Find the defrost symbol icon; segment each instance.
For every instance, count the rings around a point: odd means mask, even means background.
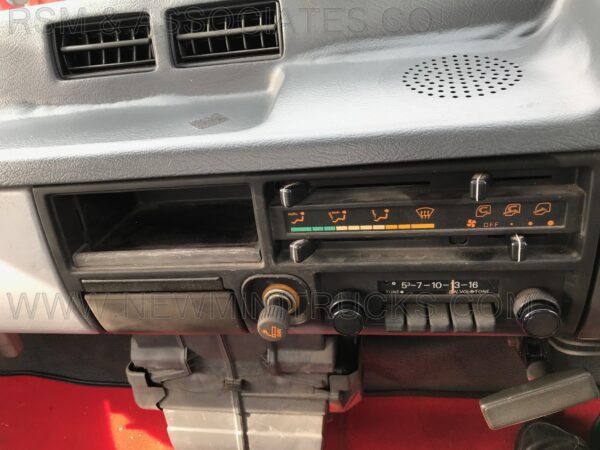
[[[420,207],[415,210],[416,213],[421,220],[423,220],[430,219],[433,215],[435,213],[435,209],[431,207]]]

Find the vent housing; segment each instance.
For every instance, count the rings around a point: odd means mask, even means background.
[[[169,10],[167,14],[175,65],[179,67],[185,67],[208,64],[278,58],[282,53],[279,3],[270,1],[240,5],[204,6],[191,6]]]
[[[51,25],[50,32],[58,71],[61,77],[66,79],[118,74],[152,70],[155,66],[155,60],[150,29],[149,15],[145,13],[136,13],[127,15],[78,19]]]

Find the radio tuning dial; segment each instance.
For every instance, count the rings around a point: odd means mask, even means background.
[[[561,323],[561,312],[559,302],[547,292],[541,289],[535,288],[530,288],[522,291],[517,294],[513,307],[513,311],[517,320],[525,332],[529,335],[538,338],[547,338],[555,335],[559,330]]]
[[[329,310],[333,325],[336,331],[340,334],[348,336],[354,336],[360,333],[364,327],[365,321],[365,311],[360,293],[355,291],[342,291],[335,295],[330,305]]]

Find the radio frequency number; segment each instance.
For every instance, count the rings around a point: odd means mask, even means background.
[[[415,287],[420,288],[427,287],[431,287],[435,289],[440,289],[444,287],[450,287],[451,284],[454,289],[465,287],[475,289],[479,288],[479,282],[477,281],[462,282],[458,281],[454,281],[450,283],[441,281],[425,282],[418,281],[414,282],[406,281],[400,282],[401,288],[407,289],[405,288]],[[397,282],[392,282],[391,285],[397,285]]]
[[[388,294],[429,294],[446,295],[469,294],[475,294],[498,293],[498,280],[478,280],[480,279],[462,280],[453,279],[451,280],[394,280],[378,281],[378,287],[380,292]]]

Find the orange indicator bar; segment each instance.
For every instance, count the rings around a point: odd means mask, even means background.
[[[396,230],[398,229],[398,225],[385,225],[385,229],[388,230]]]
[[[407,224],[400,224],[396,226],[399,228],[397,229],[410,229],[411,227],[411,225]]]
[[[435,224],[431,223],[426,223],[422,224],[411,224],[410,227],[412,229],[433,229],[435,228]]]

